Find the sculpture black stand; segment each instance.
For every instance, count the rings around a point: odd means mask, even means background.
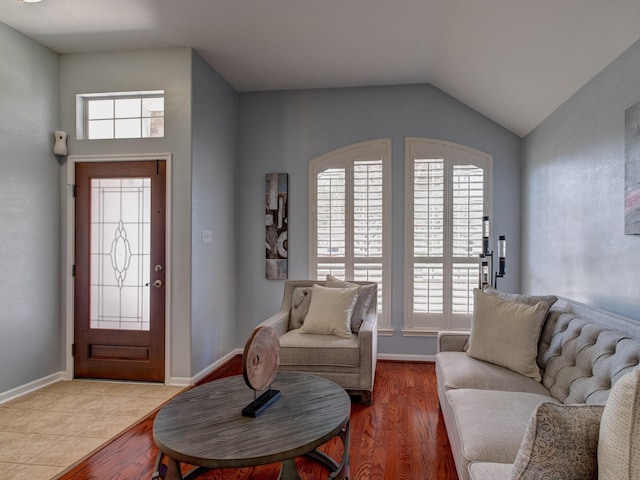
[[[270,388],[256,399],[256,394],[254,389],[254,401],[242,409],[242,416],[255,418],[264,412],[267,408],[281,397],[281,392],[278,390],[273,390]]]

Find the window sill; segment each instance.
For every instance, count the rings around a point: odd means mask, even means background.
[[[378,328],[377,332],[378,334],[378,336],[387,336],[389,337],[394,335],[395,333],[395,329],[391,328]]]

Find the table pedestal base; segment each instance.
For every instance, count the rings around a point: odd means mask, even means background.
[[[303,455],[321,464],[330,471],[329,480],[348,480],[350,476],[349,459],[349,450],[350,424],[348,420],[346,425],[337,435],[341,440],[343,444],[343,456],[341,462],[337,463],[332,457],[318,450],[314,450]],[[192,480],[210,470],[209,468],[199,467],[193,469],[183,476],[180,467],[180,462],[173,460],[160,451],[157,456],[152,480]],[[278,480],[303,480],[300,476],[297,470],[294,458],[282,460],[282,467],[279,475]],[[164,464],[164,457],[168,458],[167,465]]]

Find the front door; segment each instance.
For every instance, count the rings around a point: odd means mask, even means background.
[[[89,162],[76,164],[75,230],[74,373],[76,378],[94,378],[153,381],[164,381],[165,335],[165,192],[166,178],[165,161]]]

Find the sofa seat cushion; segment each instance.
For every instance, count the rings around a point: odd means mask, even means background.
[[[511,464],[480,462],[474,462],[469,465],[469,474],[471,480],[510,480],[512,475],[513,465]]]
[[[338,366],[357,367],[359,363],[359,349],[358,336],[352,333],[349,339],[334,335],[320,334],[304,334],[298,328],[287,332],[280,337],[280,364],[287,366],[304,366],[308,365],[321,366]]]
[[[446,397],[452,408],[454,414],[456,427],[460,435],[461,449],[463,456],[470,462],[513,463],[520,447],[531,415],[539,404],[545,402],[559,403],[550,396],[531,393],[470,389],[455,389],[446,392]]]
[[[529,377],[524,376],[509,369],[487,362],[470,357],[464,352],[447,351],[438,353],[436,357],[436,374],[446,388],[451,389],[469,388],[474,389],[510,391],[533,393],[543,395],[550,395],[548,390],[540,383]]]

